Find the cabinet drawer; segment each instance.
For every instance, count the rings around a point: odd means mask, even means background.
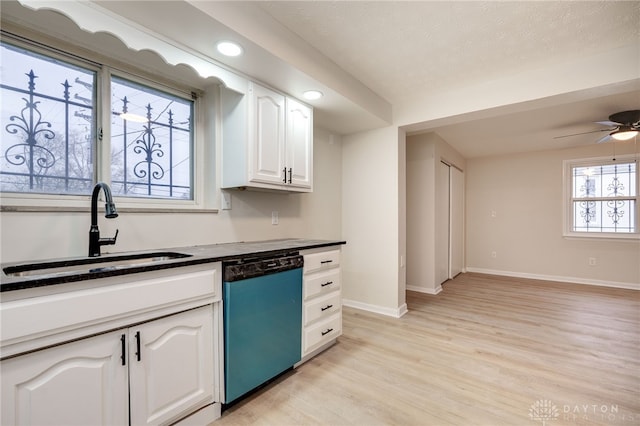
[[[312,301],[305,304],[304,309],[304,324],[305,326],[319,319],[328,317],[341,310],[341,294],[338,290],[320,298],[312,300]]]
[[[338,313],[333,316],[315,325],[306,328],[304,332],[303,353],[305,354],[313,350],[334,339],[342,334],[342,322],[341,313]]]
[[[307,273],[339,266],[340,262],[340,250],[333,250],[304,255],[304,273]]]
[[[335,268],[325,272],[315,273],[310,275],[304,276],[304,301],[315,296],[328,293],[340,289],[341,285],[341,280],[340,269]]]

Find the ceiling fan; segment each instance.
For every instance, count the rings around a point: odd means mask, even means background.
[[[640,110],[629,110],[615,113],[609,116],[609,120],[595,122],[598,124],[609,126],[609,128],[586,132],[560,136],[553,138],[555,139],[592,133],[607,132],[611,132],[597,141],[595,143],[601,143],[606,142],[612,139],[620,141],[630,139],[637,135],[640,131]]]

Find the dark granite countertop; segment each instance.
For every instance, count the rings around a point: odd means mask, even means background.
[[[0,292],[11,291],[81,281],[167,269],[223,261],[241,259],[249,257],[275,255],[288,252],[314,248],[328,247],[345,244],[345,241],[333,240],[289,239],[229,243],[142,251],[106,254],[98,258],[76,257],[33,262],[18,262],[2,264],[2,275],[0,275]],[[4,269],[14,267],[22,268],[31,263],[45,263],[50,263],[49,267],[56,267],[61,268],[54,272],[36,275],[6,275]],[[152,257],[163,257],[163,260],[148,263],[132,264],[126,264],[122,266],[108,266],[91,263],[97,259],[108,264],[108,260],[122,260]],[[66,271],[65,267],[79,263],[92,265]],[[187,255],[164,260],[170,253],[177,253]]]

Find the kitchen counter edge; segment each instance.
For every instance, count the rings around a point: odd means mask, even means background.
[[[240,259],[248,257],[274,255],[287,252],[342,245],[347,241],[333,240],[295,239],[279,239],[272,240],[214,244],[208,245],[162,249],[163,252],[177,252],[189,255],[189,257],[177,258],[151,264],[113,270],[106,270],[88,273],[82,272],[65,275],[26,277],[9,277],[3,272],[6,267],[24,264],[29,262],[15,262],[2,264],[2,272],[0,286],[0,292],[12,291],[82,281],[168,269],[177,268],[214,262]],[[116,256],[144,254],[154,252],[150,250],[140,251],[103,254],[104,258]],[[86,259],[79,257],[74,258],[52,259],[46,261],[72,261],[76,259]]]

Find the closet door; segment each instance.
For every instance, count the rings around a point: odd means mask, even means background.
[[[440,161],[438,171],[438,177],[436,191],[436,200],[437,204],[436,211],[435,248],[435,280],[438,285],[449,279],[449,250],[450,206],[450,166]]]
[[[464,259],[464,176],[463,172],[454,167],[450,167],[450,244],[449,242],[450,249],[449,262],[450,266],[449,279],[454,277],[463,271]]]

